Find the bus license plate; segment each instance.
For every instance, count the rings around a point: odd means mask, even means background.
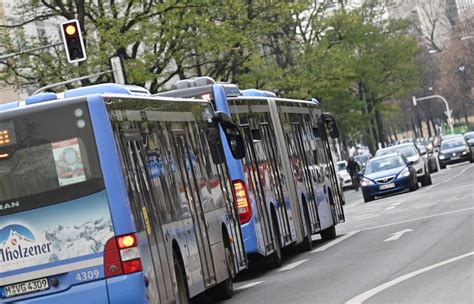
[[[383,190],[393,188],[395,187],[395,183],[391,183],[383,185],[382,185],[378,188],[381,190]]]
[[[4,287],[4,296],[5,298],[27,294],[45,290],[49,289],[49,284],[48,279],[44,278],[40,279],[38,279],[20,283],[9,285]]]

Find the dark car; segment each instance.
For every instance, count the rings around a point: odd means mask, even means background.
[[[474,149],[474,131],[469,131],[471,132],[467,132],[463,134],[463,136],[466,140],[468,144],[471,148],[471,150]]]
[[[435,155],[433,153],[433,146],[429,140],[423,139],[416,139],[415,144],[419,150],[420,151],[420,155],[426,159],[428,164],[428,168],[430,173],[436,172],[438,171],[438,167]]]
[[[408,189],[412,192],[418,188],[418,181],[416,171],[412,161],[408,161],[401,153],[394,153],[373,158],[369,160],[365,168],[364,172],[360,174],[362,180],[361,184],[363,197],[366,203],[373,200],[377,196],[381,196]]]
[[[446,165],[460,162],[467,161],[474,162],[474,157],[473,153],[464,137],[457,137],[447,140],[443,140],[440,149],[438,156],[441,170],[442,169],[446,168]]]

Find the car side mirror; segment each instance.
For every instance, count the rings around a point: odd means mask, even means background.
[[[358,172],[357,171],[356,176],[361,177],[363,177],[363,175],[364,177],[363,172]]]
[[[408,161],[407,164],[408,166],[412,166],[414,163],[414,161]]]
[[[474,139],[469,139],[468,141],[468,145],[471,147],[474,147]]]
[[[427,153],[427,151],[425,150],[421,150],[420,153],[420,155],[426,155]]]

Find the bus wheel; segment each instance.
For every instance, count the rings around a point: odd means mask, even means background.
[[[300,248],[302,252],[310,251],[312,248],[312,241],[311,226],[308,213],[305,209],[304,214],[306,216],[304,216],[307,233],[307,234],[300,245]]]
[[[336,234],[336,229],[334,224],[333,226],[332,226],[321,231],[320,234],[323,241],[326,241],[335,239],[337,235]]]
[[[278,232],[277,225],[277,223],[275,219],[273,219],[272,232],[275,250],[268,258],[268,264],[267,264],[270,269],[280,268],[283,264],[282,249],[281,250],[280,236]]]
[[[184,269],[180,260],[177,256],[176,252],[173,256],[174,261],[174,265],[176,280],[176,289],[177,289],[175,293],[176,297],[176,304],[189,304],[188,291],[186,280],[186,277]]]
[[[224,300],[232,298],[233,294],[233,277],[235,276],[233,264],[233,257],[230,249],[226,247],[225,250],[225,255],[228,272],[229,277],[214,287],[212,292],[212,296],[214,300]]]

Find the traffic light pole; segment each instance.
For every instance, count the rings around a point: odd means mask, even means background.
[[[412,100],[415,107],[417,105],[417,101],[427,100],[429,99],[433,99],[437,98],[442,100],[445,104],[446,108],[446,112],[448,125],[450,129],[451,134],[454,134],[453,121],[451,115],[451,111],[449,107],[449,105],[447,101],[443,96],[439,95],[430,95],[432,96],[420,97],[422,98],[417,98],[414,96],[413,95]]]
[[[63,43],[62,42],[58,42],[56,43],[47,45],[35,48],[25,50],[21,50],[18,52],[0,56],[0,60],[4,60],[9,58],[21,55],[26,54],[32,53],[37,51],[53,47],[63,45]]]

